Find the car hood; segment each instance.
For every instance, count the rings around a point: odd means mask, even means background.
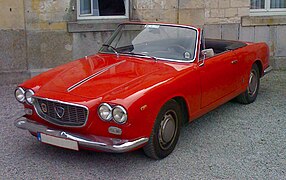
[[[98,54],[93,56],[87,57],[62,66],[56,75],[48,76],[46,74],[46,82],[41,86],[40,91],[48,91],[64,93],[69,93],[73,95],[91,98],[97,98],[106,94],[114,94],[115,91],[124,91],[124,88],[137,87],[137,89],[132,88],[137,91],[141,88],[147,88],[142,85],[148,86],[147,84],[151,85],[163,81],[171,76],[175,72],[177,72],[176,68],[165,63],[159,63],[151,59],[123,56],[117,57],[113,55],[102,54]],[[149,81],[146,85],[145,81]]]

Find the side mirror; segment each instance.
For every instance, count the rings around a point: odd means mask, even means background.
[[[204,64],[205,59],[211,57],[215,55],[214,52],[214,50],[210,48],[211,49],[205,49],[201,51],[201,55],[204,57],[201,59],[200,59],[199,63],[200,61],[199,65],[200,67],[205,65]]]
[[[211,48],[209,49],[205,49],[200,52],[203,54],[204,58],[206,58],[213,57],[215,54],[213,49]]]

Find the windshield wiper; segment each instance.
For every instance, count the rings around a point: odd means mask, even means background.
[[[101,45],[109,48],[115,53],[117,57],[119,57],[119,53],[117,52],[116,48],[113,47],[113,46],[106,44]]]
[[[149,58],[154,60],[157,61],[157,57],[153,56],[150,56],[142,53],[128,52],[124,52],[121,54],[126,54],[130,55],[141,56]]]

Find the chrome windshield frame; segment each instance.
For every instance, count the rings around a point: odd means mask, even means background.
[[[109,43],[110,40],[113,39],[114,36],[121,26],[126,25],[153,25],[166,26],[184,28],[191,29],[195,31],[196,33],[194,56],[193,59],[192,59],[185,61],[186,60],[172,59],[166,58],[156,57],[156,60],[160,61],[168,61],[175,62],[186,63],[195,62],[197,58],[198,53],[199,39],[199,29],[191,26],[185,25],[174,24],[156,23],[150,23],[130,22],[126,22],[128,23],[123,23],[119,25],[118,26],[115,30],[113,34],[107,40],[104,44]],[[126,54],[122,53],[118,53],[119,55],[126,56],[132,56],[144,58],[148,58],[148,57],[136,55]],[[103,53],[102,48],[100,48],[99,53],[108,54],[113,54],[115,53],[108,52],[104,52]]]

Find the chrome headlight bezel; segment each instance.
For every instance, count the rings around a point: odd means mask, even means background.
[[[115,123],[120,124],[125,124],[127,121],[128,117],[126,109],[123,106],[119,105],[111,105],[107,103],[102,103],[98,106],[97,113],[100,119],[104,121],[109,122],[113,120]],[[105,111],[108,112],[104,117],[101,110],[101,108],[105,108]]]
[[[30,105],[33,105],[34,100],[33,97],[34,93],[35,94],[33,90],[29,89],[28,88],[25,92],[25,98],[26,102]]]
[[[127,112],[124,107],[123,107],[119,105],[115,106],[112,110],[112,116],[114,121],[119,124],[125,124],[127,121],[128,117]]]
[[[103,103],[99,105],[98,110],[98,116],[104,121],[111,121],[112,119],[112,108],[109,104],[105,103]],[[103,111],[101,111],[102,108],[106,108],[107,111],[109,111],[108,115],[103,116]]]
[[[24,103],[26,101],[25,94],[25,90],[23,88],[19,87],[17,87],[14,93],[14,95],[17,101],[21,103]],[[18,95],[16,94],[19,93]],[[20,94],[20,98],[19,96]]]

